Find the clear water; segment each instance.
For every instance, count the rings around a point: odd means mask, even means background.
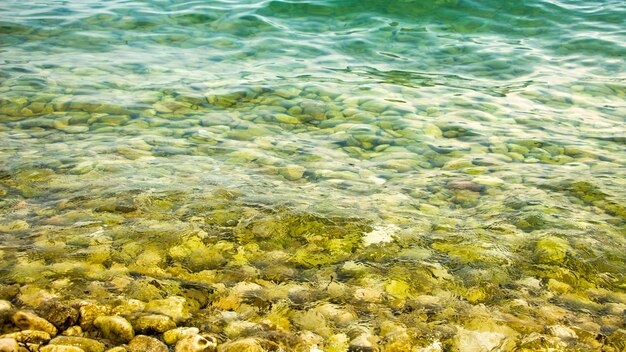
[[[312,345],[331,352],[371,343],[385,351],[426,348],[455,350],[624,349],[626,297],[626,25],[626,5],[623,1],[529,0],[508,2],[456,0],[320,1],[4,1],[0,2],[0,268],[3,297],[18,302],[28,292],[39,289],[68,301],[90,299],[114,308],[133,298],[155,307],[161,299],[184,298],[179,325],[199,326],[223,343],[253,336],[268,349],[309,350]]]

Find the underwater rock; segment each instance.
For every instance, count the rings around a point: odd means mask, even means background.
[[[86,352],[81,348],[76,346],[64,345],[47,345],[39,348],[39,352]]]
[[[455,341],[455,350],[462,352],[475,352],[490,351],[497,347],[504,338],[506,338],[506,335],[496,332],[485,331],[467,330],[463,328],[459,328]]]
[[[93,325],[95,319],[100,316],[105,316],[109,314],[110,310],[107,306],[100,305],[89,302],[81,302],[80,304],[79,311],[80,315],[79,322],[80,327],[84,330],[89,330]]]
[[[61,334],[61,335],[66,336],[77,336],[82,337],[83,335],[83,331],[81,327],[77,325],[67,328],[65,331],[64,330]]]
[[[128,352],[168,352],[167,346],[162,342],[155,338],[144,335],[137,335],[129,342],[128,347]]]
[[[43,343],[49,341],[51,338],[47,332],[35,330],[22,330],[22,331],[1,335],[0,339],[5,338],[10,338],[14,339],[18,342],[23,343],[29,342],[30,343]]]
[[[0,324],[2,324],[9,321],[11,317],[13,312],[13,308],[12,304],[8,301],[4,300],[0,300]]]
[[[199,334],[199,329],[195,327],[181,327],[173,329],[167,331],[163,333],[163,338],[166,344],[170,345],[174,344],[181,339],[186,336]]]
[[[49,342],[50,345],[65,345],[78,347],[82,349],[86,352],[104,352],[105,348],[104,344],[96,340],[88,338],[83,337],[67,336],[58,336]]]
[[[304,167],[299,165],[291,164],[292,165],[288,165],[281,170],[281,175],[287,179],[287,180],[294,181],[299,179],[303,177],[305,171]]]
[[[133,326],[136,331],[141,334],[147,334],[162,333],[176,328],[176,324],[170,317],[163,315],[154,314],[142,316],[133,321]]]
[[[118,347],[114,347],[107,350],[104,352],[127,352],[127,349],[125,347],[121,346],[116,346]]]
[[[12,338],[0,338],[0,352],[18,352],[19,350],[19,346],[16,340]]]
[[[162,314],[170,317],[176,322],[180,322],[189,317],[189,313],[186,304],[185,298],[176,296],[172,296],[165,299],[154,300],[149,302],[146,306],[146,310]]]
[[[213,339],[209,339],[199,335],[188,335],[185,336],[177,342],[175,348],[175,352],[211,352],[216,351],[217,347],[217,342]]]
[[[57,300],[48,300],[39,305],[36,311],[39,315],[54,325],[60,330],[64,330],[73,325],[78,321],[78,311],[70,306]]]
[[[537,258],[540,263],[549,264],[558,264],[563,262],[567,256],[567,252],[571,250],[567,240],[558,237],[552,236],[548,236],[539,240],[536,245],[535,250],[535,254]]]
[[[46,320],[38,316],[33,313],[24,311],[18,311],[12,315],[12,319],[13,323],[18,327],[23,330],[34,330],[43,331],[47,333],[53,337],[57,334],[57,328]]]
[[[98,328],[102,333],[104,337],[118,343],[126,343],[131,340],[134,336],[134,331],[132,325],[125,318],[118,316],[100,316],[94,320],[94,326]]]
[[[11,233],[15,233],[24,231],[29,230],[30,226],[26,221],[20,220],[16,220],[8,223],[0,223],[0,232]]]
[[[379,350],[377,345],[380,340],[379,338],[371,334],[367,333],[363,333],[351,340],[348,350],[356,352],[373,352]]]
[[[256,338],[245,338],[235,341],[229,342],[219,346],[218,352],[265,352],[266,350],[261,343],[262,341]]]

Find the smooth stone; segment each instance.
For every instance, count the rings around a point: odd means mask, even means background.
[[[83,337],[67,336],[58,336],[49,342],[50,345],[65,345],[78,347],[82,349],[86,352],[104,352],[105,348],[105,345],[98,341],[93,339]]]
[[[288,165],[282,170],[281,174],[287,179],[291,181],[297,180],[303,177],[305,171],[304,167],[299,165],[291,164],[292,165]]]
[[[220,346],[220,352],[264,352],[266,351],[261,344],[261,340],[256,338],[245,338],[235,341],[229,342]]]
[[[144,335],[137,335],[129,342],[128,347],[128,352],[168,352],[167,346],[162,342],[155,338]]]
[[[175,352],[209,352],[216,351],[217,347],[217,343],[212,339],[208,339],[202,336],[198,335],[187,335],[178,341],[175,347]]]
[[[36,310],[39,315],[51,323],[60,330],[64,330],[73,325],[78,321],[78,311],[70,306],[56,300],[51,300],[47,301],[44,301]]]
[[[74,346],[66,345],[45,345],[47,346],[40,347],[39,352],[85,352],[82,348]]]
[[[43,331],[47,333],[53,337],[57,334],[57,328],[52,324],[46,320],[38,316],[33,313],[24,311],[18,311],[12,316],[12,320],[14,324],[18,327],[23,330],[34,330]]]
[[[184,337],[191,335],[195,335],[199,334],[199,329],[195,327],[181,327],[173,329],[167,331],[163,334],[163,338],[166,344],[170,345],[174,344]]]
[[[81,327],[77,325],[67,328],[66,330],[61,333],[61,335],[66,336],[79,336],[79,337],[83,336],[83,331]]]
[[[124,347],[120,346],[116,346],[118,347],[114,347],[107,350],[104,352],[125,352],[129,351]]]
[[[135,336],[134,331],[132,325],[125,318],[118,316],[102,316],[94,319],[94,325],[102,332],[104,337],[118,343],[125,343],[131,340]]]
[[[0,352],[18,352],[19,346],[16,340],[12,338],[0,338]]]
[[[169,316],[153,314],[140,317],[133,322],[133,326],[137,332],[143,334],[162,333],[176,328],[176,324]]]
[[[125,352],[129,351],[124,347],[120,346],[116,346],[118,347],[114,347],[107,350],[104,352]]]
[[[23,343],[27,342],[32,343],[41,343],[49,341],[51,338],[47,332],[34,330],[24,330],[22,331],[6,334],[0,336],[0,339],[5,338],[10,338],[14,339],[18,342]]]
[[[151,300],[146,306],[146,311],[150,311],[162,314],[171,317],[175,322],[179,322],[189,317],[189,313],[186,306],[186,301],[184,298],[176,296],[172,296],[165,299]]]

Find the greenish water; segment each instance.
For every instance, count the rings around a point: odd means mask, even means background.
[[[255,336],[266,349],[344,351],[371,344],[382,351],[402,351],[575,350],[620,351],[625,348],[626,274],[626,4],[622,1],[535,0],[513,1],[330,1],[8,1],[0,2],[0,297],[28,306],[35,296],[55,295],[68,302],[90,299],[128,315],[153,310],[176,316],[179,325],[196,326],[225,343]],[[163,299],[184,302],[178,313],[162,311]]]

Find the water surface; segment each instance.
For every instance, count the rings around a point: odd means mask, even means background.
[[[0,278],[4,298],[27,304],[26,293],[39,290],[69,302],[88,299],[116,308],[135,298],[142,303],[121,313],[153,309],[165,300],[182,299],[184,310],[175,314],[179,325],[197,326],[224,343],[255,336],[267,349],[343,351],[369,344],[388,351],[453,350],[619,350],[624,349],[626,296],[626,103],[626,6],[623,1],[527,0],[514,2],[453,0],[333,1],[7,1],[0,3]]]

